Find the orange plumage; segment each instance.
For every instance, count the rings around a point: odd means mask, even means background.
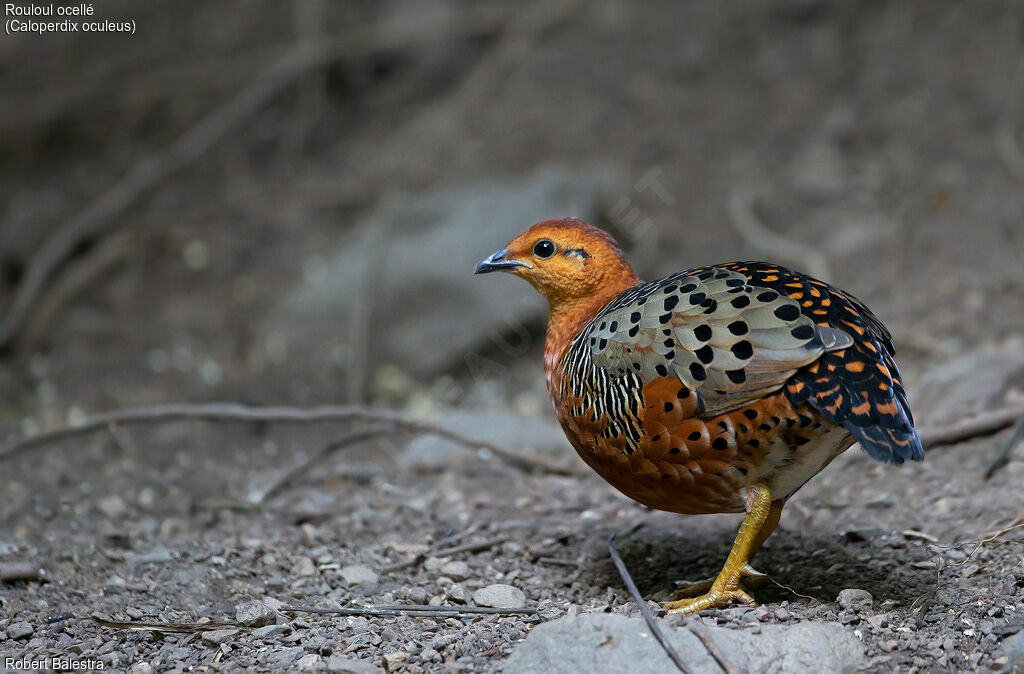
[[[669,602],[668,609],[689,612],[737,601],[752,602],[740,586],[741,577],[756,574],[747,563],[777,524],[785,500],[856,441],[876,459],[893,463],[924,458],[894,360],[891,335],[859,300],[814,278],[768,263],[727,263],[682,272],[642,284],[610,236],[574,218],[539,222],[477,266],[476,272],[509,271],[529,281],[550,303],[544,363],[549,393],[565,434],[584,461],[621,492],[648,507],[685,514],[747,512],[726,566],[702,596]]]

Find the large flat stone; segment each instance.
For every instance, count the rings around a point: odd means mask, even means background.
[[[560,619],[537,626],[510,657],[504,670],[505,674],[602,672],[663,673],[677,670],[641,618],[629,618],[615,614],[589,613]],[[855,671],[866,662],[863,648],[852,632],[835,623],[802,622],[790,625],[762,625],[760,634],[752,634],[748,630],[703,626],[723,654],[738,671],[807,673]],[[663,623],[662,628],[668,640],[695,674],[721,674],[721,668],[711,657],[699,639],[687,629],[670,627]]]
[[[348,349],[353,305],[368,301],[373,314],[367,329],[373,340],[371,351],[375,363],[392,363],[413,374],[432,375],[461,362],[467,352],[486,343],[487,335],[508,333],[517,322],[542,316],[544,301],[516,278],[473,278],[474,263],[500,248],[534,221],[561,216],[593,217],[599,208],[600,178],[577,171],[548,168],[521,179],[504,181],[489,180],[456,187],[444,187],[384,202],[346,237],[328,258],[322,271],[289,292],[282,305],[271,311],[265,330],[286,347],[289,357],[308,357],[315,368],[324,365],[313,361],[334,354],[349,354],[353,358],[365,357]]]

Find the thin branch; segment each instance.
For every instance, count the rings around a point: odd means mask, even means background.
[[[708,633],[699,623],[691,622],[687,626],[690,632],[692,633],[701,641],[705,648],[726,674],[739,674],[739,670],[732,664]]]
[[[771,256],[800,266],[817,278],[828,280],[831,275],[827,256],[821,251],[809,245],[782,236],[774,232],[765,225],[757,213],[758,200],[761,196],[758,190],[751,187],[735,189],[728,198],[728,214],[735,229],[749,244]]]
[[[223,137],[305,73],[346,56],[362,53],[369,48],[381,49],[380,37],[361,31],[353,35],[336,36],[331,40],[307,45],[276,60],[226,102],[202,118],[177,140],[139,161],[117,182],[92,202],[79,210],[47,239],[29,262],[26,273],[0,325],[0,349],[9,345],[20,333],[40,294],[56,269],[81,243],[123,223],[117,216],[166,178],[192,163]],[[476,23],[457,27],[462,34],[481,30],[478,18]],[[430,31],[420,31],[434,42],[443,38]],[[495,22],[489,19],[484,27],[493,32]]]
[[[666,639],[653,615],[652,615],[615,546],[615,537],[614,533],[608,538],[608,547],[613,562],[619,574],[626,586],[633,600],[639,608],[644,620],[655,638],[664,650],[669,658],[682,674],[692,674],[690,670],[672,646]]]
[[[43,432],[33,436],[14,440],[0,448],[0,463],[33,448],[105,429],[112,423],[123,426],[166,423],[177,421],[199,421],[213,423],[259,423],[304,424],[335,422],[383,422],[392,424],[396,431],[432,434],[468,448],[484,449],[518,468],[564,476],[576,475],[576,471],[552,464],[542,459],[515,453],[489,441],[474,439],[431,422],[409,418],[396,411],[358,406],[324,406],[305,408],[278,406],[258,407],[232,403],[189,404],[185,403],[132,408],[98,414],[88,418],[79,424]]]
[[[403,615],[419,617],[460,617],[470,615],[536,615],[536,610],[531,608],[515,609],[480,607],[429,606],[419,605],[395,605],[371,607],[352,607],[326,608],[287,605],[279,607],[279,611],[310,613],[324,615],[380,617],[387,617]]]
[[[1012,424],[1024,415],[1024,405],[1019,405],[986,412],[943,426],[922,429],[919,435],[923,445],[926,449],[940,445],[956,443],[965,440],[980,436],[992,434]]]
[[[417,554],[413,558],[392,564],[382,569],[383,574],[391,573],[418,565],[429,556],[436,557],[445,557],[467,552],[477,552],[489,549],[508,540],[508,536],[503,536],[487,540],[473,543],[464,544],[456,546]]]
[[[93,620],[100,626],[116,629],[135,631],[145,631],[171,633],[195,633],[234,628],[246,630],[251,628],[235,623],[167,623],[110,621],[93,616]]]
[[[1022,414],[1014,426],[1009,436],[997,454],[995,459],[989,464],[984,474],[984,479],[988,480],[998,471],[1009,463],[1012,452],[1024,432],[1024,414]]]
[[[394,432],[395,424],[379,424],[363,429],[356,429],[329,443],[307,459],[289,470],[255,498],[250,499],[251,505],[260,505],[288,488],[301,476],[326,459],[340,450],[378,435]]]

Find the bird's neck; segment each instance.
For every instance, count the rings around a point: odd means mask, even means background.
[[[558,364],[565,352],[578,334],[605,306],[622,293],[640,283],[640,279],[630,270],[626,273],[618,275],[613,279],[606,279],[598,291],[581,297],[553,299],[549,297],[549,314],[545,346],[544,367],[549,390],[553,398],[560,382],[560,373]]]

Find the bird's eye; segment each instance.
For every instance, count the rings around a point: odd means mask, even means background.
[[[540,259],[546,259],[552,257],[556,251],[556,247],[554,243],[546,239],[542,239],[536,243],[533,249],[533,254]]]

